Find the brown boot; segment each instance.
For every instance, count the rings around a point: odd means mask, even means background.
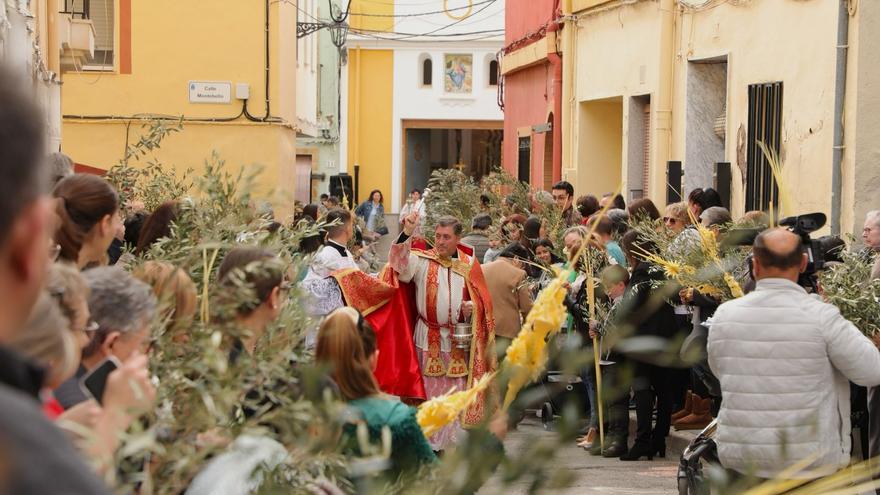
[[[706,427],[713,419],[710,412],[711,408],[711,398],[703,399],[695,396],[693,400],[693,413],[676,421],[673,426],[677,430],[700,430]]]
[[[680,410],[672,414],[671,419],[674,422],[691,414],[693,406],[693,398],[696,396],[691,391],[687,391],[685,401],[683,409]]]

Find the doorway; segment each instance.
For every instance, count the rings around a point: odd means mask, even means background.
[[[501,167],[501,155],[503,132],[501,122],[405,121],[403,129],[404,194],[414,189],[424,189],[434,170],[456,168],[478,181],[484,176]]]
[[[530,183],[531,167],[530,161],[531,155],[531,136],[519,137],[518,156],[518,181],[523,182]]]
[[[599,196],[617,190],[621,181],[623,145],[623,97],[615,97],[606,99],[586,101],[580,104],[578,142],[577,148],[578,172],[578,184],[575,184],[575,190]]]
[[[723,57],[705,60],[689,61],[687,65],[687,96],[685,122],[684,195],[696,188],[712,187],[714,182],[714,164],[725,160],[727,80],[727,58]]]
[[[312,203],[312,176],[313,156],[309,154],[296,154],[295,178],[296,176],[294,199],[306,204]]]

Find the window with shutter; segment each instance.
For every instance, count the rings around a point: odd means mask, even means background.
[[[429,57],[422,62],[422,86],[428,87],[432,86],[432,74],[433,68],[432,59]]]
[[[489,64],[489,85],[494,86],[498,86],[498,72],[499,66],[497,60],[492,60]]]
[[[115,24],[114,20],[115,4],[115,0],[88,0],[89,9],[89,16],[92,21],[95,32],[95,48],[93,61],[89,64],[83,67],[86,70],[103,70],[112,69],[114,61]]]

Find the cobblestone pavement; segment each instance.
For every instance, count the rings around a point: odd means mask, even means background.
[[[584,450],[578,448],[573,444],[562,446],[563,451],[557,456],[560,469],[570,470],[575,476],[574,484],[563,490],[546,490],[545,493],[562,494],[608,494],[631,495],[666,495],[677,494],[676,484],[677,456],[650,461],[628,462],[588,455]],[[551,436],[556,434],[543,429],[539,421],[528,419],[522,423],[516,431],[511,431],[505,441],[505,447],[512,456],[524,442],[531,442],[538,438]],[[481,495],[499,493],[514,495],[528,493],[528,481],[502,488],[497,479],[491,479],[480,492]]]

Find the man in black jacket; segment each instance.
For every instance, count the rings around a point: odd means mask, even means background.
[[[43,119],[31,96],[23,90],[17,75],[0,66],[0,198],[0,301],[0,394],[0,451],[4,464],[4,475],[0,484],[0,492],[14,494],[100,494],[109,492],[80,458],[64,434],[46,419],[35,394],[42,385],[41,370],[14,353],[2,347],[24,324],[42,288],[49,261],[50,202],[45,193],[48,182],[48,172],[44,157]]]

